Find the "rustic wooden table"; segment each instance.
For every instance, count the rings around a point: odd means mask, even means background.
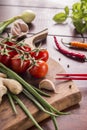
[[[38,0],[8,0],[10,1],[4,0],[0,0],[0,21],[2,21],[20,13],[21,12],[26,9],[30,9],[36,12],[36,17],[32,24],[32,26],[30,29],[30,34],[34,34],[46,28],[48,28],[48,35],[46,43],[48,43],[44,46],[46,46],[49,52],[50,56],[51,57],[61,64],[63,66],[67,73],[87,73],[87,64],[86,62],[82,63],[77,61],[75,61],[64,56],[54,49],[54,45],[53,36],[56,35],[58,40],[60,41],[62,37],[65,41],[79,40],[78,41],[82,40],[81,36],[80,35],[75,33],[74,28],[70,20],[68,23],[69,24],[61,25],[55,24],[55,23],[52,19],[52,18],[57,12],[62,11],[66,4],[67,5],[68,5],[71,10],[71,8],[73,3],[79,1],[77,0],[64,0],[60,1],[56,0],[46,0],[42,1]],[[71,112],[71,114],[67,116],[62,116],[57,118],[57,121],[59,126],[59,130],[86,130],[87,128],[87,81],[74,81],[80,90],[82,94],[82,99],[80,103],[79,104],[69,108],[69,109],[66,110]],[[43,129],[46,130],[54,130],[54,127],[50,119],[48,119],[40,123]],[[87,54],[87,52],[83,51],[78,51],[77,49],[77,51],[85,54],[86,56]],[[32,128],[32,130],[36,130],[36,128]],[[59,59],[59,58],[61,58],[60,62]],[[85,37],[87,36],[86,34]]]

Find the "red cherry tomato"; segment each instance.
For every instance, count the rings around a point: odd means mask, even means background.
[[[18,49],[23,50],[25,52],[30,52],[31,50],[31,48],[27,45],[26,44],[22,46],[18,46]]]
[[[24,45],[22,49],[23,50],[26,52],[27,52],[31,51],[31,49],[28,45]]]
[[[31,56],[35,58],[36,60],[40,59],[46,62],[48,60],[49,56],[49,54],[47,50],[45,49],[40,49],[39,51],[35,50],[37,51],[32,51],[31,54]]]
[[[14,56],[11,60],[11,66],[12,70],[13,70],[17,73],[21,73],[19,74],[26,72],[26,71],[28,68],[30,64],[30,62],[27,58],[27,60],[24,59],[24,60],[20,58],[20,55],[18,54]]]
[[[6,41],[5,44],[9,45],[10,46],[16,45],[15,42]]]
[[[11,56],[8,51],[8,49],[5,49],[5,53],[4,50],[0,45],[0,52],[1,50],[0,57],[0,62],[9,67],[10,63]]]
[[[48,66],[46,62],[42,60],[41,60],[37,62],[37,65],[35,65],[30,69],[29,70],[30,74],[34,77],[37,78],[41,78],[45,77],[48,71]]]
[[[1,55],[0,53],[0,62],[9,67],[10,63],[10,61],[11,57],[6,55]]]
[[[11,57],[11,58],[17,54],[17,51],[11,48],[7,47],[6,46],[7,50],[8,48],[9,54]],[[7,44],[9,46],[15,46],[17,44],[14,42],[6,41],[5,44]]]

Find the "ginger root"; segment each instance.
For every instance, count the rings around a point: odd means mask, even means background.
[[[1,103],[3,95],[5,95],[7,93],[7,89],[3,84],[2,80],[0,80],[0,103]]]
[[[22,86],[19,82],[14,79],[10,79],[5,77],[7,76],[3,73],[0,73],[0,104],[2,100],[2,97],[7,93],[7,89],[8,90],[14,94],[18,94],[22,92],[23,91],[23,87]]]
[[[7,77],[7,75],[3,73],[0,72],[0,77],[5,78]]]
[[[5,78],[3,80],[4,85],[10,90],[8,91],[12,92],[14,94],[18,94],[22,92],[23,90],[23,88],[21,84],[17,81],[13,79],[9,79]]]

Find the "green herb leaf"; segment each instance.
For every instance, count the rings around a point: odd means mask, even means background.
[[[61,12],[61,13],[56,14],[53,18],[54,21],[58,23],[62,23],[67,19],[67,15],[66,14]]]
[[[69,9],[67,5],[64,9],[67,16],[69,15]]]
[[[78,33],[83,34],[85,32],[87,32],[87,0],[80,0],[80,2],[77,2],[72,5],[72,11],[70,17],[69,14],[69,9],[67,5],[64,9],[65,13],[61,12],[62,13],[56,14],[53,18],[53,20],[58,23],[60,23],[64,22],[67,18],[71,18],[73,24],[75,28]]]

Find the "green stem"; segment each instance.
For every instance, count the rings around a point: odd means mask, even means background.
[[[4,30],[5,28],[16,20],[22,18],[20,16],[16,16],[12,18],[0,23],[0,35]]]
[[[17,114],[17,111],[12,97],[10,93],[8,92],[7,91],[7,95],[9,99],[10,103],[15,114]]]
[[[38,108],[44,112],[53,116],[57,116],[57,115],[44,109],[44,108],[32,95],[25,89],[24,88],[23,92],[30,100],[34,102],[34,103]]]
[[[30,119],[31,119],[34,124],[38,129],[39,130],[43,130],[36,121],[33,117],[29,111],[20,99],[16,96],[12,94],[12,97],[16,100],[19,105]]]
[[[51,115],[51,118],[53,122],[55,129],[56,130],[58,130],[58,125],[57,124],[56,117]],[[50,110],[51,112],[53,111],[51,110]]]
[[[43,96],[50,97],[50,95],[44,92],[37,88],[33,86],[32,86],[37,92]]]

